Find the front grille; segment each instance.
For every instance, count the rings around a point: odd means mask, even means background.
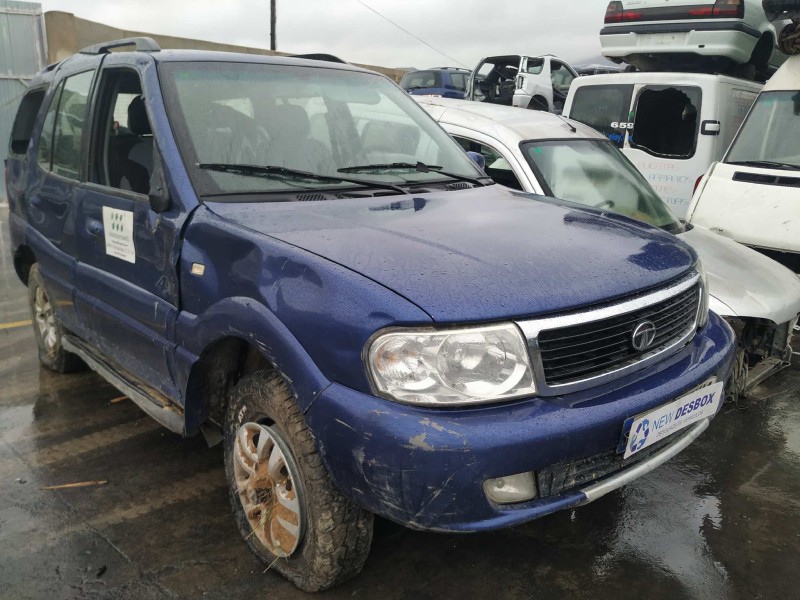
[[[567,384],[597,376],[633,363],[672,345],[685,336],[695,325],[700,295],[699,283],[682,292],[648,306],[624,314],[580,324],[541,331],[538,336],[538,347],[546,384],[550,386]],[[632,335],[635,328],[644,321],[651,321],[656,327],[655,339],[649,347],[643,350],[635,350],[632,341]]]
[[[576,460],[571,462],[558,464],[536,472],[536,481],[539,492],[539,497],[543,498],[560,495],[575,489],[580,488],[634,465],[654,455],[670,444],[679,440],[681,436],[677,435],[660,441],[647,448],[640,451],[627,459],[623,459],[623,455],[612,450],[593,456]]]

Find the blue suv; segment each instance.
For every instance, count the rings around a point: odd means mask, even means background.
[[[733,332],[709,310],[705,274],[693,251],[671,235],[614,214],[495,186],[458,146],[403,90],[381,75],[339,63],[310,59],[162,50],[149,38],[135,38],[90,47],[38,74],[29,85],[13,127],[6,173],[10,204],[10,235],[16,271],[27,287],[41,363],[59,372],[90,366],[166,427],[187,437],[202,431],[210,442],[222,441],[233,512],[245,542],[259,557],[305,591],[325,589],[360,572],[369,551],[374,513],[423,531],[475,532],[507,527],[591,501],[658,466],[690,444],[717,414],[734,352]]]
[[[451,67],[444,67],[424,70],[411,71],[404,76],[399,85],[411,95],[419,95],[461,99],[465,99],[468,81],[471,72],[469,70]]]

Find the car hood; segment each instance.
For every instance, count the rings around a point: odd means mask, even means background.
[[[710,295],[723,305],[712,303],[711,308],[723,316],[733,316],[763,318],[780,324],[792,320],[800,311],[800,279],[790,270],[758,252],[699,226],[694,227],[678,236],[693,247],[702,261],[708,275]]]
[[[622,218],[558,201],[491,186],[477,189],[433,193],[423,196],[372,197],[313,202],[269,203],[208,203],[209,208],[223,218],[322,256],[377,282],[415,303],[437,322],[475,322],[547,314],[603,302],[664,284],[690,270],[696,259],[690,248],[667,233]]]

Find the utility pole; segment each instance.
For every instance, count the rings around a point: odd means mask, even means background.
[[[276,33],[276,0],[271,0],[270,23],[270,48],[273,52],[277,50]]]

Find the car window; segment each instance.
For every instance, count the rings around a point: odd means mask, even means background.
[[[13,124],[10,141],[10,145],[9,149],[11,154],[24,154],[26,151],[31,138],[35,123],[45,95],[46,90],[42,88],[30,90],[24,95]]]
[[[408,74],[404,77],[401,83],[401,87],[406,90],[410,90],[424,88],[436,88],[441,87],[441,73],[437,71],[417,71]]]
[[[794,91],[763,92],[758,98],[729,150],[723,162],[732,163],[756,163],[756,166],[773,166],[777,168],[800,168],[800,92]]]
[[[328,177],[345,176],[390,184],[425,183],[449,179],[433,171],[423,172],[414,167],[419,162],[468,177],[481,177],[477,167],[415,102],[386,79],[367,73],[296,66],[250,63],[164,63],[159,71],[171,122],[184,157],[201,194],[222,194],[288,192],[355,187],[352,183],[283,176],[264,177],[219,171],[213,168],[197,168],[198,164],[231,164],[280,167]],[[386,168],[397,163],[409,163],[412,167]],[[373,165],[385,165],[381,168],[365,168]]]
[[[546,194],[584,205],[607,209],[675,233],[683,230],[681,225],[636,168],[630,162],[612,143],[600,140],[527,141],[521,145],[524,156],[545,187]]]
[[[454,72],[449,74],[453,85],[456,89],[463,92],[466,91],[468,78],[469,74],[461,72]]]
[[[50,171],[52,160],[52,152],[53,134],[56,115],[61,94],[65,83],[61,82],[51,98],[39,138],[36,152],[38,164],[47,171]]]
[[[574,98],[569,117],[590,126],[604,135],[618,147],[622,148],[625,141],[625,135],[629,128],[631,99],[633,92],[633,85],[591,85],[579,87],[575,92]]]
[[[73,179],[78,179],[80,171],[83,134],[86,128],[86,117],[89,93],[93,77],[95,71],[88,71],[68,77],[65,81],[56,116],[53,143],[52,172]]]
[[[462,147],[466,151],[476,152],[480,154],[484,157],[485,163],[484,171],[497,183],[516,190],[524,190],[507,159],[497,150],[490,145],[481,143],[462,136],[454,136],[453,137]]]
[[[639,149],[655,156],[686,159],[694,156],[699,130],[699,114],[701,103],[701,91],[699,87],[679,86],[670,87],[658,86],[647,86],[641,90],[636,101],[634,124],[629,139],[631,147]]]
[[[135,71],[126,68],[104,69],[97,96],[95,135],[92,153],[92,167],[90,171],[90,180],[101,185],[142,194],[148,193],[150,176],[153,170],[153,136],[140,79]]]
[[[531,74],[538,74],[542,73],[544,66],[544,58],[528,58],[526,65],[526,73]]]
[[[554,88],[561,93],[566,93],[574,79],[574,75],[572,73],[564,64],[557,61],[552,61],[551,66],[551,80]]]

